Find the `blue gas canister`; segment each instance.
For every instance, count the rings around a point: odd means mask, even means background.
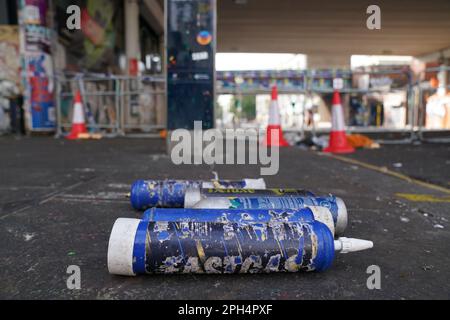
[[[335,257],[335,251],[348,252],[372,248],[372,242],[364,240],[345,238],[334,239],[330,229],[324,224],[316,220],[291,222],[275,221],[242,224],[235,222],[154,221],[125,218],[118,218],[115,223],[110,236],[108,248],[108,269],[110,273],[122,275],[151,274],[210,274],[257,273],[312,271],[324,271],[330,267]]]
[[[194,205],[193,208],[204,209],[220,208],[233,209],[294,209],[323,207],[328,209],[332,214],[334,222],[336,234],[339,235],[343,234],[347,226],[348,219],[346,205],[342,199],[331,195],[327,196],[312,196],[288,195],[273,197],[275,196],[263,196],[244,195],[237,197],[233,196],[223,197],[205,197]]]
[[[185,193],[187,188],[240,188],[244,189],[249,188],[265,188],[265,183],[263,179],[245,179],[236,181],[228,180],[196,181],[194,180],[138,180],[133,183],[129,194],[131,205],[138,210],[144,210],[151,207],[184,207]]]
[[[334,222],[331,213],[328,209],[321,207],[310,207],[312,208],[290,209],[201,209],[183,208],[151,208],[146,210],[142,216],[142,220],[155,221],[197,222],[210,222],[237,223],[241,225],[256,223],[267,223],[272,221],[285,222],[299,222],[312,221],[316,220],[321,222],[328,226],[334,236],[335,231]]]
[[[233,197],[250,197],[254,198],[261,197],[274,197],[297,196],[306,196],[304,197],[315,196],[312,192],[302,189],[272,188],[266,189],[248,188],[244,189],[234,188],[208,188],[188,187],[185,193],[184,208],[190,208],[194,207],[201,201],[210,198]]]

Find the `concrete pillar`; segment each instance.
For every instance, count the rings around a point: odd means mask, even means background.
[[[124,0],[125,24],[125,49],[127,58],[128,74],[133,73],[137,70],[133,70],[136,66],[135,64],[139,62],[141,58],[141,54],[139,36],[139,5],[138,0]]]
[[[166,126],[167,120],[167,108],[166,104],[167,98],[166,100],[167,91],[165,95],[158,95],[157,102],[156,117],[156,121],[157,125],[164,126]],[[160,49],[161,58],[162,66],[162,71],[165,79],[166,69],[166,60],[164,35],[160,35],[159,39],[160,41],[159,45]],[[166,90],[166,86],[163,84],[157,85],[157,89],[162,91]]]
[[[161,58],[161,62],[162,72],[165,76],[166,70],[166,65],[167,63],[166,58],[166,54],[165,39],[164,34],[161,34],[159,37],[159,51]]]
[[[49,19],[51,11],[48,0],[37,0],[30,3],[23,1],[18,2],[19,31],[21,63],[22,69],[22,82],[24,89],[23,93],[26,124],[27,129],[33,132],[54,131],[56,127],[56,112],[54,95],[55,91],[54,68],[54,64],[51,46],[36,45],[36,38],[35,33],[38,29],[40,37],[50,42],[51,24]]]

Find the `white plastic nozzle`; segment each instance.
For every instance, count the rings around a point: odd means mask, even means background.
[[[368,240],[359,239],[351,238],[341,237],[334,241],[335,249],[335,251],[339,251],[341,253],[345,253],[365,250],[373,247],[373,242]]]

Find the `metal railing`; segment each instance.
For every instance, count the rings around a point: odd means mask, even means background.
[[[153,136],[158,135],[158,130],[165,129],[164,113],[165,103],[164,78],[155,76],[138,76],[134,77],[96,74],[76,74],[57,75],[56,85],[57,126],[56,135],[63,136],[72,126],[73,100],[75,92],[79,90],[82,98],[85,114],[86,126],[91,133],[100,133],[105,137],[128,136]]]
[[[278,94],[297,94],[305,96],[299,113],[301,120],[297,127],[284,128],[285,131],[300,132],[301,136],[305,136],[305,132],[310,130],[313,135],[322,132],[327,132],[331,129],[319,129],[312,120],[308,126],[306,122],[307,114],[306,104],[312,104],[313,97],[333,94],[333,80],[337,78],[342,79],[343,87],[338,91],[343,94],[353,94],[366,95],[396,93],[402,95],[403,106],[398,106],[405,110],[405,117],[404,124],[399,127],[395,127],[387,125],[379,126],[370,125],[356,126],[347,126],[350,132],[387,132],[392,131],[403,134],[407,138],[388,142],[409,143],[417,139],[415,129],[415,120],[417,113],[417,103],[414,93],[414,86],[412,80],[412,71],[406,67],[375,70],[305,70],[288,73],[277,71],[273,75],[266,71],[262,71],[261,82],[259,83],[253,78],[259,73],[250,71],[244,72],[237,72],[235,76],[240,80],[233,83],[233,72],[219,74],[219,86],[217,90],[218,94],[251,95],[270,93],[270,84],[278,83]],[[385,77],[393,80],[391,85],[381,85],[375,86],[371,84],[364,87],[359,87],[354,83],[355,77],[366,75],[375,78]],[[287,85],[282,84],[285,79],[290,79]],[[221,88],[220,83],[225,83]]]
[[[73,97],[76,90],[80,90],[85,108],[87,128],[92,132],[99,132],[106,136],[133,136],[138,137],[159,136],[158,130],[165,129],[166,102],[165,81],[164,76],[140,76],[136,77],[96,74],[86,74],[76,73],[57,76],[56,87],[57,122],[57,136],[62,136],[70,130],[72,119]],[[348,126],[350,132],[394,132],[406,134],[406,138],[399,140],[391,140],[385,142],[408,143],[416,141],[429,141],[423,135],[431,130],[424,127],[426,107],[423,97],[425,92],[435,90],[419,82],[413,83],[411,69],[399,69],[370,71],[362,70],[352,71],[350,75],[379,75],[397,79],[402,78],[402,86],[394,86],[357,88],[349,79],[349,72],[343,71],[332,73],[327,78],[344,77],[344,87],[339,91],[344,94],[356,94],[365,95],[377,93],[383,94],[397,92],[404,93],[405,123],[400,128],[384,126]],[[302,94],[306,96],[302,103],[302,120],[298,129],[286,129],[286,131],[300,131],[303,136],[306,130],[310,130],[314,133],[328,130],[316,128],[314,122],[311,129],[306,123],[306,101],[314,95],[332,94],[333,89],[328,80],[324,82],[314,80],[327,76],[314,70],[295,72],[296,81],[294,86],[279,86],[279,94]],[[217,94],[270,94],[270,86],[254,87],[236,86],[222,87],[218,85]],[[450,71],[450,67],[429,68],[424,72]],[[280,78],[273,81],[281,82],[284,74],[280,72]]]
[[[425,136],[435,133],[440,134],[445,132],[448,133],[450,129],[446,128],[441,129],[439,128],[426,128],[427,116],[427,104],[432,96],[438,97],[438,88],[430,86],[431,85],[419,82],[416,85],[417,95],[417,110],[416,121],[417,125],[415,129],[416,130],[418,139],[425,142],[435,142],[439,143],[444,142],[450,142],[450,134],[443,138],[442,137],[438,138],[427,137]],[[450,73],[450,66],[439,66],[425,69],[422,74],[424,80],[427,73],[447,72],[448,76]],[[448,102],[443,104],[442,108],[446,108],[442,117],[445,122],[445,117],[450,117],[450,97],[448,93],[445,97]],[[445,91],[450,91],[450,84],[447,84],[441,87]],[[430,94],[426,100],[425,97],[426,93]],[[448,79],[446,83],[450,83],[450,79]],[[444,97],[440,98],[444,100]]]

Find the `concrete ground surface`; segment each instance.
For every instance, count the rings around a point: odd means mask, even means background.
[[[119,217],[139,217],[140,213],[133,210],[123,196],[136,178],[151,178],[210,179],[215,169],[224,180],[259,176],[259,167],[242,165],[225,166],[189,165],[175,166],[165,154],[165,144],[159,139],[104,139],[97,141],[69,141],[44,137],[25,138],[1,137],[0,142],[0,290],[0,299],[363,299],[450,299],[450,202],[448,193],[353,164],[341,161],[316,152],[306,151],[293,147],[281,149],[279,174],[265,177],[268,187],[302,187],[317,193],[332,193],[345,199],[349,212],[349,225],[346,236],[373,240],[375,248],[362,252],[338,255],[333,265],[327,272],[318,273],[242,275],[190,275],[121,277],[108,274],[106,263],[108,239],[114,220]],[[386,145],[377,150],[361,150],[348,157],[388,168],[449,189],[450,173],[450,144],[424,144],[419,146],[405,145]],[[68,290],[66,284],[68,265],[78,265],[81,269],[81,290]],[[369,275],[365,272],[370,265],[378,265],[381,271],[381,290],[369,290],[365,284]],[[397,193],[431,195],[427,201],[413,201],[397,196]]]

